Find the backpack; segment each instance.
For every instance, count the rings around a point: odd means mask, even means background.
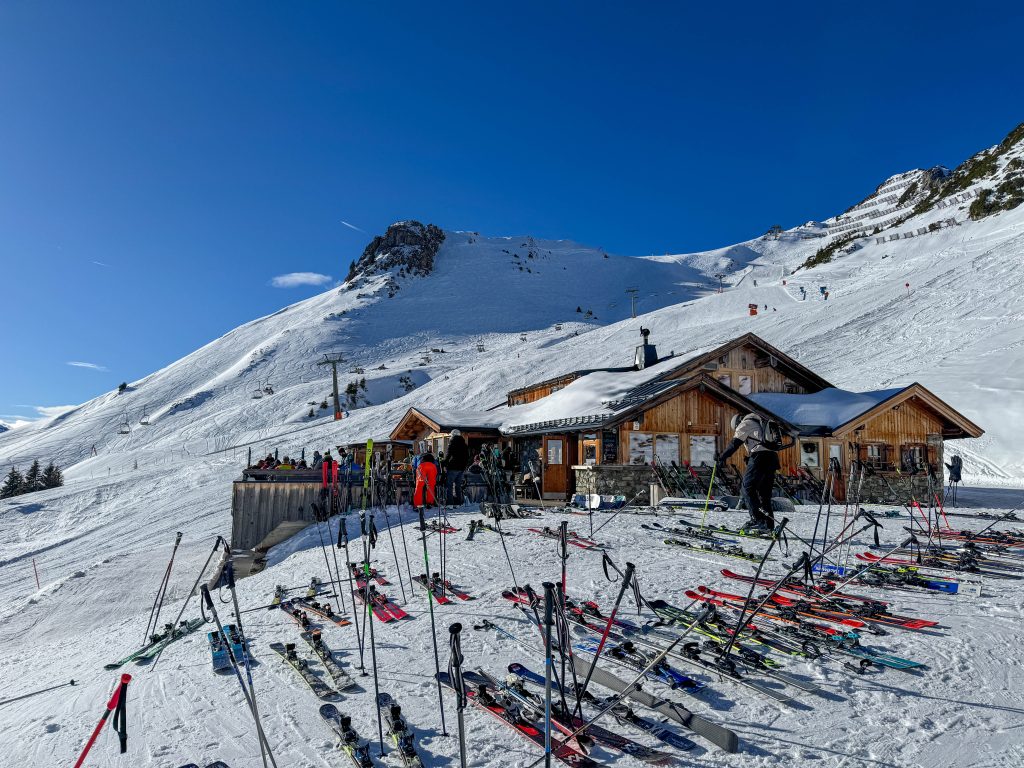
[[[758,420],[761,427],[762,439],[757,442],[762,446],[773,451],[781,451],[786,446],[783,440],[784,434],[780,424],[776,420],[759,417]]]

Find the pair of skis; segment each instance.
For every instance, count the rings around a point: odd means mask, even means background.
[[[473,596],[461,589],[454,586],[451,581],[446,579],[442,580],[439,573],[433,573],[429,580],[424,573],[413,577],[413,580],[428,590],[438,604],[443,605],[452,602],[450,595],[464,601],[473,599]]]
[[[104,669],[113,670],[133,661],[139,661],[152,658],[173,642],[193,632],[206,622],[201,618],[184,621],[176,627],[167,624],[162,632],[152,635],[149,643],[119,660],[105,665]]]
[[[270,649],[279,654],[300,676],[314,694],[322,700],[331,701],[339,699],[339,694],[316,675],[310,668],[307,660],[297,655],[294,642],[286,644],[278,642],[269,644]]]
[[[605,549],[604,545],[591,539],[586,538],[573,531],[568,531],[568,543],[580,548],[588,550],[596,550]],[[527,528],[528,531],[550,539],[559,540],[559,531],[550,527],[536,528]]]
[[[423,768],[423,763],[417,751],[413,734],[406,721],[400,706],[386,693],[380,693],[377,699],[377,705],[388,726],[387,735],[398,753],[404,768]],[[372,768],[373,764],[368,743],[360,738],[352,725],[350,717],[344,714],[333,704],[325,704],[320,707],[320,715],[339,738],[339,748],[347,754],[351,762],[358,768]]]
[[[407,618],[408,614],[393,602],[383,593],[376,590],[375,586],[371,584],[367,587],[353,591],[354,599],[366,606],[367,594],[369,592],[369,608],[373,615],[383,623]]]
[[[208,633],[208,639],[210,646],[213,671],[218,672],[231,669],[231,655],[243,666],[247,663],[251,663],[252,659],[247,643],[243,641],[237,627],[233,624],[222,626],[223,633],[219,631],[212,631]]]
[[[230,768],[227,764],[222,761],[217,760],[211,763],[206,764],[205,768]],[[194,763],[190,763],[179,767],[182,768],[201,768],[198,764]]]

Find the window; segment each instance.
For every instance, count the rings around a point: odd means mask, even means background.
[[[651,464],[654,454],[653,450],[654,446],[654,438],[653,434],[634,431],[629,432],[629,464],[636,465]]]
[[[739,386],[738,390],[740,394],[748,395],[752,393],[752,377],[748,375],[742,375],[738,376]]]
[[[873,469],[884,471],[892,471],[894,468],[891,462],[892,449],[890,445],[882,443],[869,443],[864,448],[864,458],[862,459],[867,466]]]
[[[787,394],[798,394],[798,389],[796,385],[790,382],[786,382],[784,385],[784,392]]]
[[[670,464],[673,462],[678,462],[680,458],[680,442],[678,434],[657,434],[655,437],[654,455],[659,463]]]
[[[717,380],[724,385],[731,388],[731,374],[720,374],[717,376]]]
[[[820,467],[819,450],[819,446],[817,442],[809,441],[802,441],[800,444],[800,463],[805,466],[812,469]]]
[[[725,366],[728,365],[728,354],[727,354],[720,356],[719,361],[718,359],[719,365]]]
[[[706,465],[710,466],[714,464],[714,459],[716,451],[716,441],[714,436],[706,435],[690,435],[690,464],[694,466]]]
[[[927,445],[914,443],[915,444],[903,444],[901,451],[901,471],[907,473],[911,474],[927,471],[928,458]]]

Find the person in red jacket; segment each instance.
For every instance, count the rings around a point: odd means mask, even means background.
[[[423,507],[436,504],[436,486],[439,469],[435,457],[428,449],[418,457],[415,469],[416,480],[413,501],[414,507]]]

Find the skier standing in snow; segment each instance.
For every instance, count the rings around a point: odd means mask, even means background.
[[[417,459],[415,467],[415,487],[413,499],[413,507],[425,507],[436,503],[436,485],[439,469],[435,458],[428,448]]]
[[[716,462],[720,467],[743,445],[747,451],[747,463],[742,482],[743,493],[747,501],[750,519],[744,526],[745,530],[755,532],[767,532],[773,529],[775,524],[771,499],[776,473],[780,466],[778,451],[791,446],[795,441],[783,444],[780,434],[771,434],[780,430],[773,428],[771,422],[752,413],[744,415],[738,413],[732,418],[731,427],[734,431],[734,436],[728,447],[717,457]]]
[[[446,481],[445,490],[447,497],[453,505],[460,506],[464,503],[462,487],[464,473],[469,463],[469,449],[464,437],[458,429],[453,429],[444,463],[446,474]]]

